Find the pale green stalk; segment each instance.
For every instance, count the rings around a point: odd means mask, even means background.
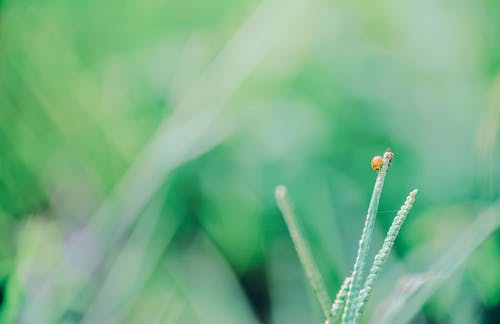
[[[435,292],[450,277],[461,267],[474,251],[489,237],[500,228],[500,201],[499,201],[481,213],[479,217],[471,224],[467,228],[436,262],[434,263],[426,273],[429,274],[421,288],[409,295],[398,292],[387,301],[386,305],[398,304],[392,307],[388,313],[381,312],[374,318],[376,323],[408,323]],[[403,303],[396,303],[402,299],[406,301]]]
[[[287,188],[281,185],[276,187],[275,192],[275,197],[278,205],[283,215],[295,248],[297,252],[300,261],[312,288],[317,298],[326,319],[329,317],[329,304],[330,300],[321,275],[314,261],[308,244],[301,232],[298,226],[295,215],[290,203],[287,198]]]
[[[379,202],[384,182],[385,177],[393,156],[392,152],[389,151],[384,154],[383,161],[383,165],[377,176],[369,206],[365,223],[359,245],[358,252],[355,263],[353,273],[353,278],[348,291],[345,309],[342,320],[343,324],[355,323],[355,318],[357,306],[357,300],[361,287],[364,271],[366,267],[367,259],[372,237]]]
[[[336,322],[338,318],[342,315],[342,312],[344,308],[348,290],[349,285],[352,279],[352,275],[346,277],[337,294],[335,300],[332,305],[331,307],[330,314],[329,318],[326,320],[325,324],[332,324]]]
[[[358,321],[362,314],[373,289],[375,280],[377,279],[384,264],[387,260],[395,241],[404,222],[413,204],[417,190],[413,190],[407,197],[405,202],[395,217],[383,243],[383,245],[375,257],[371,269],[358,298],[358,307],[355,321]]]

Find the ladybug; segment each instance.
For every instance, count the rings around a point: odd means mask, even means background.
[[[383,159],[382,156],[376,156],[372,159],[371,164],[371,166],[373,170],[378,171],[382,168],[383,163]]]

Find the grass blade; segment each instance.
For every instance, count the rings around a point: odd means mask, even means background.
[[[286,187],[280,185],[275,188],[275,197],[278,205],[282,213],[300,261],[310,284],[314,292],[324,314],[325,318],[329,318],[329,303],[330,299],[327,292],[321,275],[314,261],[308,244],[301,232],[298,226],[295,214],[288,199]]]
[[[338,318],[342,315],[342,311],[344,310],[345,303],[347,296],[348,288],[352,279],[352,275],[348,275],[350,276],[346,277],[336,296],[335,300],[332,305],[331,307],[329,319],[324,323],[327,324],[332,324],[336,322]]]
[[[358,307],[356,317],[356,321],[360,318],[373,289],[375,280],[377,279],[383,266],[387,260],[391,251],[392,247],[407,216],[412,207],[417,190],[413,190],[407,197],[405,202],[394,219],[381,248],[375,257],[371,269],[358,298]]]
[[[479,246],[486,239],[495,231],[500,227],[500,202],[482,212],[478,219],[472,223],[447,251],[443,257],[433,265],[427,273],[428,278],[416,292],[413,289],[411,296],[407,297],[408,301],[405,303],[398,303],[396,299],[400,299],[402,294],[397,292],[388,301],[388,305],[395,304],[399,307],[390,307],[390,312],[385,312],[374,317],[374,323],[406,323],[412,319],[425,303],[437,290],[467,259]]]
[[[372,238],[375,221],[381,194],[386,174],[389,166],[392,160],[393,154],[388,150],[384,155],[383,160],[383,164],[377,176],[372,195],[369,206],[365,223],[363,230],[353,271],[353,278],[348,291],[347,299],[345,309],[343,316],[342,323],[354,323],[357,305],[357,300],[361,287],[361,283],[366,265],[369,250]]]

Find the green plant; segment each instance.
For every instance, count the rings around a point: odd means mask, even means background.
[[[286,188],[281,185],[276,188],[275,194],[278,205],[283,215],[291,236],[300,261],[326,318],[325,324],[337,323],[341,318],[341,323],[345,324],[358,323],[383,265],[389,256],[392,247],[404,221],[410,210],[414,201],[417,190],[411,192],[395,217],[382,246],[373,261],[369,274],[365,278],[365,270],[368,259],[379,202],[386,174],[393,158],[393,153],[388,149],[383,156],[382,165],[372,162],[372,167],[378,171],[363,230],[353,271],[344,281],[336,296],[329,310],[326,305],[329,298],[320,273],[314,262],[307,242],[301,233],[287,194]]]

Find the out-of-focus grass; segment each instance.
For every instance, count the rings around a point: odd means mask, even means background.
[[[399,153],[391,171],[399,176],[386,185],[374,245],[381,243],[383,233],[409,184],[420,188],[419,202],[409,219],[370,303],[367,315],[395,289],[393,277],[409,272],[421,272],[468,226],[481,209],[499,199],[498,145],[500,46],[500,8],[495,0],[454,3],[419,1],[334,2],[297,0],[247,1],[84,1],[4,1],[0,3],[0,229],[0,272],[5,294],[2,313],[3,322],[104,322],[215,323],[246,322],[301,323],[319,320],[319,311],[311,302],[272,197],[276,183],[287,183],[296,200],[298,215],[311,215],[302,221],[330,292],[336,289],[352,264],[373,177],[368,160],[389,146]],[[500,273],[499,235],[495,233],[427,304],[417,317],[420,322],[449,320],[449,309],[472,310],[474,321],[493,321],[500,307],[500,284],[494,273]]]

